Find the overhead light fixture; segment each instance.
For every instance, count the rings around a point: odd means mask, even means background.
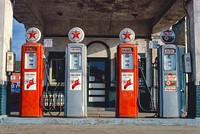
[[[15,4],[15,0],[9,0],[13,3],[11,4]]]
[[[111,3],[112,3],[116,0],[107,0],[104,2]]]
[[[64,15],[63,14],[63,12],[59,11],[56,13],[60,16]]]
[[[138,12],[132,12],[132,16],[134,16],[136,18],[138,16]]]

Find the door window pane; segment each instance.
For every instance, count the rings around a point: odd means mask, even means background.
[[[89,81],[92,82],[104,82],[105,80],[105,62],[103,61],[91,61],[93,62],[89,62]]]
[[[64,60],[58,59],[53,59],[52,62],[52,82],[64,82],[64,81],[65,75],[64,77],[65,73],[65,65]]]

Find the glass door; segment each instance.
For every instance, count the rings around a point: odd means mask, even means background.
[[[107,68],[107,63],[108,59],[106,57],[105,59],[101,58],[102,59],[94,58],[89,58],[88,61],[88,106],[101,107],[105,107],[106,105],[107,94],[106,90],[108,77],[107,69],[111,69],[109,68]]]

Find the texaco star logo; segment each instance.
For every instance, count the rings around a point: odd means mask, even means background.
[[[29,28],[26,33],[26,40],[29,42],[38,42],[41,38],[41,33],[39,29],[38,28],[32,27],[33,28]]]
[[[133,34],[131,34],[127,31],[122,35],[124,36],[124,40],[126,40],[128,37],[129,41],[131,38],[129,37]]]
[[[84,38],[84,33],[82,29],[78,27],[75,27],[73,28],[69,31],[68,36],[70,40],[71,41],[76,43],[81,42]]]
[[[135,38],[135,34],[133,30],[129,28],[126,28],[124,29],[120,32],[119,37],[122,42],[132,42]]]
[[[79,39],[80,31],[75,30],[75,32],[74,30],[71,34],[74,36],[72,38],[74,39],[75,38]]]

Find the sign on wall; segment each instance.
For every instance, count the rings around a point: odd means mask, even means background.
[[[44,39],[44,47],[53,47],[53,40],[51,39]]]

